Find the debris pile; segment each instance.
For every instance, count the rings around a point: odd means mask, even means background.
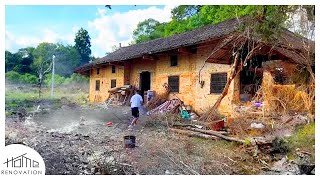
[[[130,103],[130,98],[133,96],[134,92],[134,88],[130,85],[125,85],[121,87],[116,87],[108,90],[109,94],[109,98],[106,100],[106,104],[110,105],[108,104],[112,103],[114,105],[129,105]]]
[[[178,110],[180,105],[181,105],[181,101],[177,99],[172,99],[174,100],[169,100],[165,102],[164,103],[148,112],[149,116],[150,114],[167,113],[177,113]]]
[[[167,100],[170,92],[169,87],[167,83],[163,84],[163,86],[165,89],[164,93],[156,95],[154,98],[147,102],[147,104],[145,106],[146,109],[151,110],[155,108],[160,105]]]

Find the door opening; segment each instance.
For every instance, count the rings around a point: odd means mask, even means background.
[[[263,75],[262,62],[266,60],[264,56],[254,56],[247,64],[240,73],[240,101],[243,102],[249,101],[255,96],[257,91],[260,89],[262,81]]]
[[[149,89],[150,91],[150,86],[151,80],[150,76],[151,76],[149,71],[145,71],[141,73],[140,74],[140,88],[141,94],[140,94],[143,98],[144,100],[146,95],[146,94]]]

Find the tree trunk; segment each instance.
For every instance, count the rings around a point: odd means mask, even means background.
[[[224,97],[228,94],[229,87],[231,83],[238,73],[240,72],[241,68],[239,66],[239,61],[240,57],[239,59],[240,54],[238,51],[235,57],[234,63],[231,69],[231,72],[224,89],[222,93],[218,99],[215,103],[213,107],[213,109],[217,109],[219,106]]]

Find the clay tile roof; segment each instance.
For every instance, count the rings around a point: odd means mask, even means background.
[[[75,72],[82,72],[88,70],[95,65],[102,64],[110,62],[127,60],[142,57],[143,55],[150,54],[158,53],[174,49],[185,46],[195,45],[208,40],[218,38],[229,34],[234,32],[238,28],[239,23],[246,21],[247,17],[245,17],[238,19],[232,19],[224,21],[214,25],[207,25],[197,29],[168,37],[160,38],[145,42],[128,46],[127,47],[123,47],[91,63],[86,64],[79,67],[75,69]],[[296,36],[295,34],[287,30],[286,29],[279,40],[282,45],[290,47],[294,49],[302,49],[301,39],[304,39],[312,44],[314,50],[314,42],[307,39]]]
[[[179,47],[194,45],[205,41],[209,39],[216,38],[226,35],[235,31],[239,24],[239,20],[242,23],[244,18],[240,19],[233,19],[222,22],[215,25],[208,25],[194,30],[179,34],[168,37],[160,38],[145,42],[125,47],[122,47],[114,52],[110,53],[104,57],[97,60],[91,63],[78,67],[75,71],[87,70],[91,67],[96,64],[101,64],[109,62],[127,60],[140,57],[147,54],[152,54],[166,51],[178,48]]]

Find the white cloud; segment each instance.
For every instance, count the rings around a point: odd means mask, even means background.
[[[39,38],[33,37],[22,36],[18,37],[12,33],[7,31],[5,33],[5,49],[11,51],[11,52],[15,52],[19,49],[25,47],[31,46],[35,46],[39,44],[41,41]]]
[[[106,12],[106,9],[104,8],[98,8],[98,10],[97,15],[102,16],[104,16]]]
[[[74,33],[66,34],[61,34],[50,29],[46,28],[39,32],[39,34],[31,35],[25,35],[15,34],[9,31],[5,31],[5,49],[14,52],[18,51],[18,49],[33,46],[31,47],[35,47],[42,42],[57,43],[59,42],[65,44],[73,44],[74,40]]]
[[[139,22],[149,18],[152,18],[160,22],[167,22],[171,20],[171,11],[175,6],[170,5],[163,7],[163,9],[153,6],[146,9],[131,10],[123,13],[116,13],[112,15],[106,15],[106,10],[99,8],[97,14],[100,14],[97,18],[93,20],[88,22],[89,29],[89,33],[91,36],[92,52],[100,57],[105,55],[105,52],[109,52],[112,50],[112,46],[119,46],[120,42],[122,46],[126,46],[133,40],[132,37],[133,32]]]

